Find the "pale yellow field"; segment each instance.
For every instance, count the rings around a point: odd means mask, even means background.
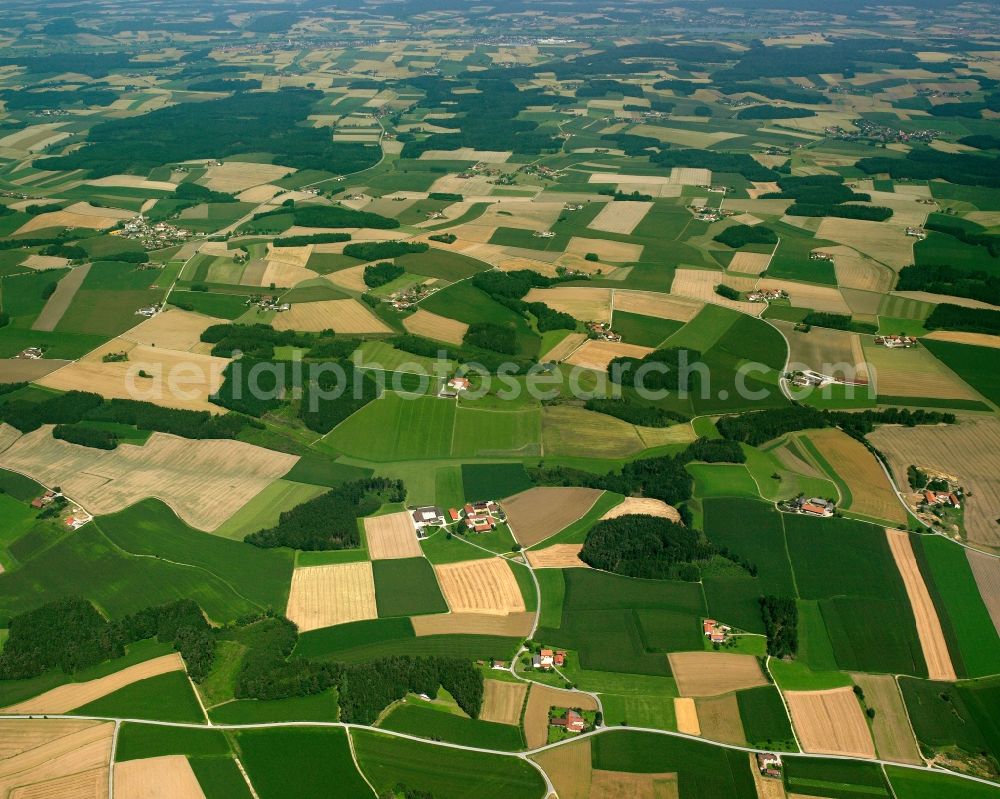
[[[237,195],[237,199],[243,202],[262,203],[266,202],[284,191],[281,187],[269,184],[263,184],[243,190]]]
[[[690,697],[713,696],[733,691],[768,684],[755,657],[751,655],[701,651],[672,653],[667,656],[681,695]]]
[[[759,275],[767,269],[771,259],[771,255],[767,254],[747,252],[736,252],[733,257],[728,267],[728,271],[743,274]]]
[[[861,758],[872,758],[876,756],[875,749],[863,711],[851,687],[844,687],[825,691],[785,691],[784,694],[797,735],[803,751],[811,753],[844,755]]]
[[[967,549],[966,554],[980,593],[995,627],[1000,634],[1000,559],[981,552]]]
[[[529,748],[536,748],[545,744],[547,739],[549,709],[553,707],[562,708],[579,708],[583,710],[597,710],[598,706],[595,698],[589,694],[577,691],[561,690],[538,683],[532,683],[524,716],[524,727],[526,742]]]
[[[596,340],[587,340],[564,361],[570,364],[600,371],[605,371],[612,360],[618,357],[625,357],[642,358],[654,351],[653,348],[636,345]]]
[[[893,675],[851,674],[852,679],[864,692],[866,704],[877,712],[872,722],[872,733],[879,757],[883,759],[916,765],[924,765],[913,733],[896,679]]]
[[[443,594],[452,613],[480,613],[500,615],[525,612],[525,606],[516,580],[510,566],[501,558],[486,559],[435,565],[434,569]]]
[[[652,202],[630,201],[613,201],[607,203],[594,219],[589,223],[588,227],[595,230],[628,235],[632,233],[636,226],[641,222],[652,207]]]
[[[372,560],[422,557],[422,551],[416,536],[416,532],[410,513],[405,511],[395,513],[364,518],[364,526],[370,556]]]
[[[571,742],[539,753],[531,757],[547,774],[560,799],[590,799],[592,771],[591,764],[591,745],[589,740],[584,739]]]
[[[291,288],[305,281],[317,278],[317,273],[298,265],[284,261],[267,259],[266,268],[260,277],[259,284],[262,288],[273,285],[279,288]],[[244,271],[244,280],[247,273]]]
[[[849,315],[852,312],[837,288],[832,287],[765,278],[760,280],[757,287],[761,289],[781,289],[788,292],[790,304],[794,307],[809,308],[818,311]]]
[[[788,370],[792,371],[813,370],[838,379],[855,382],[865,382],[868,376],[866,363],[858,335],[845,331],[814,327],[808,332],[796,331],[792,323],[775,320],[771,323],[782,332],[789,346]]]
[[[582,333],[570,333],[539,359],[539,363],[554,362],[560,362],[564,360],[578,347],[587,340],[587,336]]]
[[[730,300],[715,293],[715,286],[721,283],[742,292],[753,290],[756,279],[724,275],[723,273],[712,270],[678,268],[671,286],[671,293],[685,297],[730,308],[754,316],[759,316],[767,306],[763,303],[754,303]]]
[[[681,297],[658,293],[632,290],[621,290],[616,289],[613,293],[613,310],[684,322],[687,322],[694,318],[705,304]]]
[[[817,231],[817,237],[847,245],[895,270],[913,263],[913,248],[914,238],[906,236],[902,227],[884,223],[860,220],[853,220],[828,217],[822,220]]]
[[[157,757],[139,759],[116,763],[114,767],[115,796],[121,799],[204,799],[204,794],[187,757],[180,755],[169,755]]]
[[[1000,336],[978,333],[954,331],[936,331],[922,337],[925,339],[938,340],[994,348],[1000,348]]]
[[[516,726],[520,724],[521,713],[528,687],[527,683],[516,683],[491,679],[485,679],[484,684],[485,689],[482,708],[479,719]]]
[[[113,451],[101,451],[51,438],[51,426],[44,426],[22,437],[0,454],[0,467],[23,473],[47,486],[60,485],[66,494],[95,514],[114,513],[150,496],[167,503],[188,525],[207,531],[214,530],[267,486],[287,472],[297,461],[298,457],[231,440],[190,440],[155,432],[143,446],[123,444]]]
[[[895,282],[895,274],[891,269],[859,253],[850,247],[840,245],[819,248],[819,252],[834,254],[834,267],[838,285],[843,288],[885,293],[891,290]]]
[[[931,680],[954,681],[957,677],[937,612],[917,563],[908,532],[887,529],[886,534],[890,549],[903,581],[912,609],[916,623],[918,637]]]
[[[828,428],[811,432],[807,435],[827,462],[832,465],[849,488],[853,498],[849,510],[874,518],[905,525],[907,516],[904,506],[896,495],[875,456],[859,442],[837,428]]]
[[[566,313],[581,321],[595,321],[606,322],[611,320],[611,306],[612,290],[604,288],[570,287],[556,287],[554,288],[532,288],[524,298],[526,302],[542,302],[555,310]]]
[[[39,214],[26,222],[15,232],[19,235],[47,228],[61,227],[68,228],[85,228],[95,230],[101,230],[112,227],[118,221],[136,216],[134,212],[105,208],[97,208],[85,203],[77,203],[63,210]]]
[[[421,153],[420,159],[429,160],[460,160],[475,161],[493,164],[503,164],[511,157],[511,151],[487,151],[479,150],[469,147],[464,147],[453,150],[429,150]]]
[[[410,619],[416,636],[459,634],[500,636],[505,637],[524,637],[530,633],[534,617],[534,613],[518,612],[502,615],[480,612],[478,613],[451,613],[414,616]]]
[[[602,494],[601,490],[582,487],[558,487],[534,487],[503,500],[503,507],[507,514],[511,529],[519,543],[526,547],[532,546],[562,530],[586,514]]]
[[[87,185],[98,187],[112,186],[172,192],[176,187],[175,183],[167,181],[157,181],[149,180],[137,175],[118,174],[87,181]]]
[[[762,775],[758,769],[755,754],[751,753],[747,756],[750,762],[750,770],[753,775],[757,799],[787,799],[788,796],[785,791],[784,784],[782,779],[767,778]]]
[[[604,514],[600,519],[604,520],[616,518],[626,515],[646,515],[664,518],[674,522],[680,522],[680,514],[675,508],[657,499],[633,497],[626,497],[622,502]]]
[[[305,268],[306,265],[313,252],[314,246],[310,245],[287,247],[276,247],[270,244],[267,247],[266,260],[287,264],[294,267]]]
[[[126,668],[106,676],[85,682],[69,683],[58,686],[31,699],[4,708],[2,712],[13,714],[59,714],[66,713],[105,696],[135,682],[175,671],[184,671],[184,664],[179,653],[174,652]]]
[[[292,168],[278,165],[236,162],[225,162],[221,165],[208,167],[205,174],[199,182],[212,190],[233,193],[240,192],[254,186],[271,183],[297,171]]]
[[[415,313],[403,319],[403,324],[408,332],[434,340],[457,344],[461,344],[469,326],[468,324],[432,313],[423,309],[418,309]]]
[[[602,262],[622,263],[638,261],[642,257],[643,245],[631,243],[576,237],[572,237],[567,245],[565,252],[570,255],[585,256],[590,253],[595,253]]]
[[[864,347],[866,359],[873,374],[878,392],[882,395],[901,397],[919,397],[979,400],[979,395],[926,349],[920,346],[910,349],[889,349],[866,342]]]
[[[675,697],[673,702],[678,732],[696,736],[701,735],[701,730],[696,703],[694,699],[689,697]]]
[[[370,289],[364,281],[364,272],[366,265],[361,263],[361,265],[337,271],[324,276],[325,279],[336,286],[361,293],[367,292]]]
[[[359,562],[297,568],[293,572],[286,614],[287,618],[294,622],[302,632],[354,621],[377,618],[376,596],[371,562]]]
[[[201,345],[200,336],[208,327],[218,324],[227,324],[226,320],[187,311],[177,308],[170,308],[149,319],[143,321],[123,334],[122,338],[144,345],[165,349],[190,352]]]
[[[277,330],[294,330],[310,332],[317,332],[327,329],[332,329],[339,334],[368,333],[391,333],[391,329],[363,305],[355,299],[345,299],[293,304],[290,310],[277,315],[271,325]]]
[[[0,760],[0,796],[22,799],[104,799],[108,796],[108,779],[114,724],[110,722],[31,720],[0,721],[0,735],[3,739],[2,749],[9,750],[8,741],[13,740],[17,754]]]
[[[580,560],[579,555],[582,549],[582,544],[555,544],[538,550],[533,549],[525,551],[526,557],[533,568],[590,568],[589,565]]]

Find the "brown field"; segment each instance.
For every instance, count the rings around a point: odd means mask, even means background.
[[[994,520],[1000,516],[1000,478],[996,466],[996,453],[1000,451],[1000,422],[992,417],[962,417],[959,425],[906,427],[885,425],[879,427],[869,435],[869,439],[888,459],[897,485],[907,486],[906,470],[909,465],[917,465],[957,476],[972,497],[965,502],[964,519],[969,541],[1000,552],[1000,529]]]
[[[293,573],[286,614],[287,618],[294,622],[302,632],[358,620],[377,618],[376,598],[371,562],[360,562],[296,568]]]
[[[710,740],[739,745],[744,745],[746,742],[737,699],[735,692],[720,696],[698,698],[695,702],[702,737]]]
[[[901,576],[915,617],[918,636],[931,680],[953,681],[957,678],[937,612],[917,563],[908,532],[886,529],[889,546]]]
[[[748,756],[750,763],[750,768],[754,781],[757,799],[786,799],[787,795],[784,788],[783,780],[770,778],[766,778],[762,775],[757,767],[756,758],[754,753],[750,753]]]
[[[643,245],[639,244],[578,237],[572,237],[567,246],[565,252],[571,255],[585,256],[589,253],[594,253],[598,255],[600,262],[634,262],[640,260],[643,250]]]
[[[135,682],[185,668],[179,653],[171,653],[129,667],[109,675],[85,682],[64,684],[28,700],[3,708],[4,713],[40,714],[44,713],[53,714],[67,713]]]
[[[123,799],[201,799],[205,796],[190,764],[186,756],[180,755],[169,755],[116,763],[114,767],[115,796]]]
[[[521,713],[528,687],[527,683],[519,683],[489,679],[485,679],[484,684],[485,690],[482,709],[479,716],[481,720],[496,722],[516,726],[520,725]]]
[[[657,293],[633,290],[615,290],[613,294],[613,310],[684,322],[691,321],[703,307],[703,303],[680,297]]]
[[[64,360],[44,359],[34,360],[10,358],[12,359],[0,359],[0,383],[31,382],[65,366],[71,362]]]
[[[231,440],[191,440],[155,432],[143,446],[122,444],[114,451],[100,451],[51,438],[51,426],[44,427],[22,437],[0,456],[2,467],[28,475],[46,485],[59,485],[71,497],[94,514],[114,513],[150,496],[167,503],[188,525],[207,531],[215,529],[267,486],[287,472],[297,461],[298,457]]]
[[[403,325],[408,332],[434,340],[455,344],[461,344],[464,336],[468,330],[469,325],[419,308],[415,313],[403,319]]]
[[[678,779],[676,773],[646,773],[605,771],[594,769],[591,773],[590,799],[676,799],[680,796]]]
[[[540,363],[553,362],[561,362],[571,355],[573,351],[587,340],[587,336],[582,333],[570,333],[550,350],[542,355],[539,361]]]
[[[355,299],[343,299],[294,304],[290,310],[277,315],[271,325],[277,330],[295,330],[309,332],[318,332],[329,328],[340,334],[367,333],[391,333],[391,329],[363,305]]]
[[[219,389],[223,381],[223,372],[230,359],[139,344],[124,338],[117,338],[103,345],[82,358],[44,376],[37,381],[40,385],[64,391],[74,390],[91,391],[109,399],[133,399],[150,401],[162,406],[184,410],[207,411],[218,414],[226,410],[208,401],[208,397]],[[128,351],[128,361],[103,363],[102,358],[105,353]],[[149,378],[139,377],[140,370],[150,374]]]
[[[865,342],[865,354],[879,394],[891,396],[960,399],[981,399],[978,394],[925,348],[903,349],[892,350]]]
[[[680,268],[676,270],[670,290],[672,294],[678,295],[713,304],[720,305],[754,316],[759,316],[765,308],[765,304],[730,300],[715,293],[714,287],[721,283],[742,292],[751,291],[756,283],[755,279],[724,275],[721,271]]]
[[[59,281],[54,292],[46,301],[45,305],[32,325],[32,330],[47,331],[53,331],[68,308],[90,270],[90,264],[86,264],[74,268]]]
[[[590,568],[589,565],[580,560],[579,555],[582,548],[582,544],[557,544],[538,550],[527,550],[525,554],[532,568]]]
[[[500,615],[525,612],[525,605],[515,577],[506,561],[500,558],[491,558],[433,566],[440,586],[449,607],[453,613],[480,613]]]
[[[934,331],[923,337],[924,339],[939,340],[963,344],[995,348],[1000,348],[1000,336],[978,333],[954,331]]]
[[[611,321],[611,290],[604,288],[570,287],[555,287],[553,288],[532,288],[524,298],[526,302],[543,302],[555,310],[566,313],[582,321]]]
[[[906,523],[907,515],[902,503],[896,495],[875,456],[860,443],[839,429],[830,428],[809,433],[809,438],[830,465],[836,464],[837,472],[847,485],[852,495],[850,510],[877,519],[887,520],[902,525]]]
[[[592,767],[591,762],[591,745],[589,740],[585,739],[571,742],[539,753],[531,757],[547,774],[560,799],[590,799]]]
[[[366,265],[361,265],[341,270],[325,275],[325,279],[336,286],[352,291],[364,293],[368,291],[369,287],[365,284],[363,275]]]
[[[410,513],[405,511],[395,513],[364,518],[364,525],[370,557],[373,560],[422,557],[423,553],[416,536],[416,532]]]
[[[191,312],[176,308],[170,308],[142,322],[122,335],[121,337],[142,345],[178,351],[191,352],[201,345],[200,337],[207,328],[213,325],[228,323],[226,320]]]
[[[840,292],[857,321],[877,323],[879,311],[884,295],[876,292],[845,288],[841,288]]]
[[[509,613],[505,615],[489,612],[453,613],[413,616],[411,620],[416,636],[440,635],[449,634],[489,635],[507,637],[524,637],[530,633],[535,614],[526,611]]]
[[[652,202],[628,201],[612,201],[607,203],[587,227],[594,230],[628,235],[632,233],[634,229],[643,219],[652,207]]]
[[[838,285],[843,288],[885,293],[891,290],[895,282],[895,275],[891,269],[859,253],[850,247],[838,245],[819,248],[818,251],[834,255],[834,267]]]
[[[867,369],[858,335],[845,331],[814,327],[808,333],[795,330],[793,323],[774,320],[770,322],[781,331],[789,345],[789,358],[788,367],[790,371],[810,369],[839,379],[860,382],[867,379]]]
[[[27,256],[18,266],[26,267],[37,270],[42,270],[65,267],[70,263],[68,259],[56,256],[46,256],[35,254]]]
[[[0,453],[4,452],[16,441],[21,437],[20,431],[4,422],[0,422]]]
[[[862,758],[875,758],[875,749],[863,711],[851,687],[845,687],[824,691],[786,691],[784,694],[798,738],[804,752],[812,753],[845,755]]]
[[[759,275],[767,269],[771,259],[771,255],[767,254],[747,252],[736,252],[733,257],[728,266],[728,271],[743,274]]]
[[[511,529],[519,543],[526,547],[532,546],[562,530],[586,514],[603,492],[598,489],[574,487],[536,487],[522,492],[504,500],[502,505],[508,516]]]
[[[635,514],[655,516],[668,519],[674,522],[680,522],[680,514],[675,508],[659,500],[655,499],[632,497],[626,497],[622,502],[604,514],[601,518],[603,520],[617,518],[621,516]]]
[[[15,749],[17,753],[0,760],[0,796],[17,799],[105,799],[108,795],[108,773],[115,724],[108,722],[33,720],[7,720],[0,722],[1,749],[8,750]]]
[[[981,595],[996,629],[1000,633],[1000,559],[975,551],[966,549],[966,554]]]
[[[278,180],[297,170],[279,165],[233,162],[226,162],[218,166],[209,167],[200,182],[208,188],[213,190],[234,193],[243,191],[253,186],[271,183]]]
[[[673,653],[667,655],[673,673],[677,683],[679,692],[682,696],[697,697],[715,696],[733,691],[768,684],[755,657],[748,655],[702,651]]]
[[[548,717],[549,709],[553,707],[562,708],[578,708],[582,710],[597,710],[598,706],[595,698],[589,694],[577,691],[568,691],[558,689],[538,683],[533,683],[528,694],[528,700],[524,715],[524,728],[527,746],[531,749],[544,745],[547,739]]]
[[[618,357],[628,357],[641,358],[653,352],[652,348],[629,344],[595,340],[587,340],[564,361],[570,364],[600,371],[605,371],[612,360]]]
[[[825,239],[847,245],[895,270],[913,263],[913,248],[914,238],[906,236],[903,227],[879,222],[843,219],[829,217],[822,220],[816,234],[817,238]]]
[[[264,288],[273,284],[277,287],[284,287],[291,288],[305,281],[317,278],[318,274],[304,267],[283,261],[269,259],[265,261],[266,266],[259,278],[259,285]],[[246,285],[247,272],[244,270],[242,284]],[[292,307],[300,307],[301,303]],[[283,312],[283,316],[290,312]]]
[[[792,307],[809,308],[818,311],[850,315],[850,309],[838,289],[834,287],[800,283],[792,281],[764,278],[757,284],[760,289],[782,289],[788,292]]]
[[[864,690],[866,704],[875,709],[876,715],[872,722],[872,731],[878,754],[881,759],[917,765],[924,765],[908,718],[901,694],[894,675],[852,674],[852,680]]]
[[[699,736],[701,735],[701,728],[699,719],[698,710],[695,700],[689,697],[675,697],[673,702],[678,732]]]

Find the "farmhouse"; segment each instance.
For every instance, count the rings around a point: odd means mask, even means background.
[[[755,303],[765,302],[783,299],[788,299],[789,295],[786,291],[779,289],[760,289],[749,292],[746,296],[747,301]]]
[[[798,498],[798,508],[800,512],[809,515],[825,517],[829,517],[833,515],[835,508],[835,504],[820,498]]]
[[[705,636],[709,638],[712,643],[724,643],[727,639],[732,628],[713,619],[705,619],[703,622],[703,631]]]
[[[43,352],[40,348],[34,347],[28,347],[16,355],[15,358],[18,359],[37,360],[43,358]]]
[[[423,506],[413,510],[411,514],[414,524],[418,531],[422,530],[425,526],[444,526],[446,523],[443,510],[434,506]]]
[[[893,335],[891,336],[874,336],[874,342],[888,348],[909,348],[917,345],[917,337],[901,335]]]
[[[61,493],[57,493],[51,490],[47,490],[42,496],[31,501],[31,506],[36,509],[40,509],[50,504],[58,498],[63,496]]]
[[[91,515],[79,507],[75,507],[70,515],[64,519],[65,525],[72,530],[76,530],[88,523],[94,518]]]
[[[760,774],[765,777],[776,779],[782,779],[782,762],[779,754],[763,752],[758,752],[756,756],[757,767]]]
[[[598,340],[619,343],[622,339],[621,335],[615,333],[608,322],[595,322],[591,321],[586,323],[589,338],[593,340]]]
[[[927,234],[923,227],[907,227],[905,231],[905,235],[912,237],[922,240],[926,238]]]
[[[567,732],[578,733],[583,732],[586,727],[586,723],[582,715],[576,711],[569,709],[564,716],[550,717],[550,726],[564,728]]]
[[[924,490],[924,499],[927,505],[949,505],[956,508],[961,508],[960,500],[954,492],[939,492],[928,490]]]
[[[464,377],[453,377],[448,381],[447,386],[456,391],[464,391],[469,389],[471,384],[469,379]]]
[[[832,253],[828,253],[816,251],[810,252],[810,260],[825,261],[830,262],[834,262],[835,257]]]

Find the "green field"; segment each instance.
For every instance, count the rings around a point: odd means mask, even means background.
[[[413,700],[399,706],[378,724],[381,728],[426,738],[503,751],[516,751],[525,747],[520,727],[475,719],[449,712]]]
[[[74,709],[72,713],[88,716],[111,717],[194,723],[203,723],[205,719],[185,671],[176,671],[138,681],[92,702]]]
[[[923,339],[922,343],[928,348],[933,355],[994,404],[1000,404],[1000,350],[990,347],[959,344],[951,342]]]
[[[673,320],[656,318],[622,311],[616,311],[613,316],[613,327],[615,332],[622,336],[622,340],[626,343],[656,348],[677,331],[683,327],[684,323]]]
[[[335,721],[340,717],[336,690],[321,693],[275,700],[255,700],[251,699],[230,701],[209,709],[209,715],[214,724],[255,724],[294,721]]]
[[[831,799],[876,799],[892,796],[878,765],[856,761],[837,762],[812,758],[789,758],[785,764],[785,787],[790,792],[827,797]]]
[[[448,612],[448,607],[440,590],[432,567],[424,557],[373,561],[373,569],[379,618]]]
[[[888,766],[886,772],[895,795],[897,799],[995,799],[1000,789],[954,776],[893,766]]]
[[[225,734],[218,730],[175,727],[126,722],[122,725],[115,754],[116,762],[170,755],[203,756],[225,756],[230,755],[231,749]]]
[[[794,739],[788,714],[778,691],[772,686],[763,686],[738,692],[737,699],[746,739],[752,746],[770,749],[795,750]]]

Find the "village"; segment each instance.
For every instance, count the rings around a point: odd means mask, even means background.
[[[125,221],[120,228],[109,231],[110,235],[117,236],[121,238],[139,241],[145,249],[150,250],[160,249],[183,243],[193,236],[192,232],[164,222],[151,223],[142,214]]]

